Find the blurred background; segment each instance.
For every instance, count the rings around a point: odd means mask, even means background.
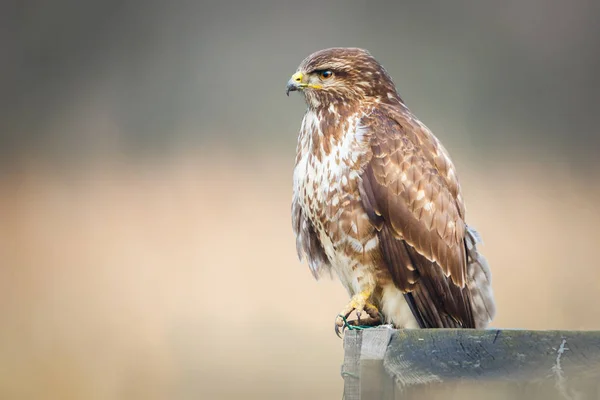
[[[284,97],[285,84],[302,59],[315,50],[333,46],[365,47],[388,69],[406,103],[443,142],[457,165],[467,205],[467,220],[484,236],[483,250],[493,269],[498,311],[493,327],[540,329],[600,329],[600,269],[596,254],[600,240],[600,174],[598,118],[600,114],[600,3],[590,0],[570,1],[518,0],[504,1],[238,1],[2,1],[0,12],[0,399],[322,399],[341,398],[342,343],[333,333],[333,320],[348,297],[337,280],[314,281],[306,264],[297,260],[290,219],[291,181],[297,135],[304,108],[301,96]]]

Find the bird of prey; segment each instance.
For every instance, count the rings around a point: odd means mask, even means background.
[[[350,300],[335,319],[336,334],[348,324],[371,325],[387,323],[399,328],[485,328],[495,314],[490,270],[485,259],[478,251],[479,235],[465,223],[465,207],[455,168],[445,148],[426,126],[408,109],[387,72],[366,50],[355,48],[329,48],[312,54],[303,60],[287,84],[287,94],[292,91],[301,91],[308,106],[300,127],[293,179],[292,223],[299,257],[305,256],[312,272],[316,278],[327,272],[334,271],[350,295]],[[354,310],[357,320],[346,321]]]

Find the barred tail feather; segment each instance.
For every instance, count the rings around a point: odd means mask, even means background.
[[[471,301],[476,328],[481,329],[486,328],[496,314],[496,309],[492,287],[492,278],[490,269],[486,259],[477,249],[477,244],[482,242],[478,233],[472,227],[467,227],[465,239],[467,254],[467,271],[468,275],[467,286],[471,294]]]

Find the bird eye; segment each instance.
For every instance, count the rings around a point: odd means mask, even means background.
[[[319,75],[320,75],[321,78],[325,80],[331,78],[333,76],[333,72],[329,70],[323,70],[325,71],[321,71]]]

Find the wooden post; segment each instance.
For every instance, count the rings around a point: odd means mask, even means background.
[[[514,399],[519,400],[554,399],[569,400],[600,399],[600,332],[560,331],[493,330],[432,329],[418,330],[395,330],[388,327],[379,327],[362,330],[346,331],[344,339],[345,357],[342,373],[344,380],[344,400],[431,399]]]

